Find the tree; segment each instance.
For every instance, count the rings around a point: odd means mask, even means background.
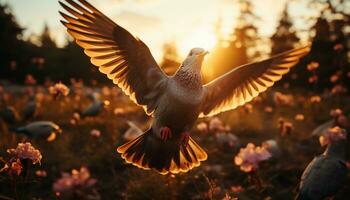
[[[0,5],[0,25],[1,29],[0,34],[0,65],[2,66],[0,70],[0,77],[5,78],[16,68],[18,63],[17,59],[18,51],[21,47],[22,43],[22,34],[23,28],[20,27],[11,11],[7,5]]]
[[[165,73],[169,75],[173,75],[179,67],[181,63],[179,61],[179,57],[177,48],[175,42],[168,42],[163,45],[163,55],[162,60],[160,66],[164,71]]]
[[[284,51],[289,50],[295,47],[295,44],[299,42],[299,38],[297,37],[296,32],[293,27],[293,23],[289,15],[288,10],[288,4],[286,4],[286,5],[281,16],[281,18],[275,32],[270,39],[271,39],[271,55],[276,55],[274,54],[280,53]]]
[[[40,37],[40,41],[41,45],[39,45],[43,48],[48,49],[56,48],[57,47],[56,43],[51,37],[51,33],[49,28],[47,24],[45,24],[44,27],[43,31]]]

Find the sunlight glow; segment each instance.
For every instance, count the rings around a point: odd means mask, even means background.
[[[179,46],[180,54],[183,55],[187,55],[190,50],[197,47],[202,48],[208,51],[210,51],[215,45],[217,41],[215,34],[213,31],[208,30],[208,26],[207,28],[203,27],[199,27],[201,28],[196,29],[183,40],[179,42]]]

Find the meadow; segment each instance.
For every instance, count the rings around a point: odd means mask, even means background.
[[[0,156],[7,161],[10,156],[5,150],[17,147],[18,142],[29,142],[42,153],[41,165],[32,165],[25,177],[21,176],[15,177],[16,181],[6,173],[0,173],[0,199],[193,199],[293,199],[296,193],[301,174],[313,157],[323,152],[324,148],[320,146],[318,137],[311,135],[312,130],[321,124],[331,119],[330,110],[340,108],[346,114],[349,110],[350,97],[345,94],[334,94],[327,92],[316,94],[300,90],[294,91],[279,87],[267,91],[247,105],[220,115],[216,118],[206,118],[198,120],[198,125],[191,132],[194,138],[208,153],[208,160],[198,167],[184,174],[169,175],[161,175],[153,171],[145,171],[125,163],[115,149],[129,138],[124,134],[129,128],[128,122],[133,121],[141,130],[146,130],[152,119],[145,115],[142,109],[133,104],[117,87],[90,88],[78,83],[70,85],[70,92],[68,96],[52,96],[44,86],[14,86],[4,85],[1,89],[0,95],[3,105],[11,106],[20,113],[26,105],[31,95],[35,96],[37,110],[32,118],[26,120],[19,118],[12,124],[1,120],[0,143]],[[262,182],[260,186],[251,181],[252,175],[243,171],[235,164],[234,159],[241,147],[245,147],[248,142],[259,145],[270,138],[278,143],[278,153],[260,164],[256,174]],[[49,142],[44,139],[35,139],[11,132],[11,128],[42,120],[52,121],[60,126],[63,132],[53,141]],[[70,173],[72,169],[80,170],[84,166],[90,173],[87,178],[93,179],[93,183],[87,187],[75,187],[64,193],[56,193],[53,186],[65,171]],[[97,116],[77,120],[74,113],[87,107],[91,102],[91,93],[99,94],[102,101],[109,101],[109,105]],[[347,199],[350,195],[350,179],[347,179],[347,184],[336,194],[335,199]],[[237,137],[224,137],[231,134]],[[288,129],[284,129],[287,123]]]

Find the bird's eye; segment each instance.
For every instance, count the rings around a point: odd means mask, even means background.
[[[189,56],[192,56],[193,54],[193,52],[191,52],[190,51]]]

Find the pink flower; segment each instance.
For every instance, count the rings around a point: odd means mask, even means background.
[[[319,137],[319,141],[321,145],[321,146],[325,146],[331,143],[342,139],[346,139],[346,134],[345,130],[340,128],[341,127],[335,126],[337,127],[330,128],[322,135]]]
[[[246,147],[247,148],[241,148],[239,153],[235,156],[234,161],[237,166],[240,166],[240,169],[245,172],[252,172],[258,169],[259,167],[259,163],[262,161],[269,159],[272,155],[263,147],[255,146],[254,144],[250,143],[248,143]]]
[[[274,101],[276,105],[285,105],[289,106],[294,104],[294,97],[291,95],[287,95],[280,92],[275,92],[274,97],[273,96],[274,100]]]
[[[273,112],[273,108],[270,106],[266,106],[264,109],[264,111],[268,113],[272,113]]]
[[[345,93],[347,92],[347,88],[340,84],[335,85],[331,90],[331,93],[334,94],[338,94]]]
[[[30,74],[26,75],[25,79],[25,83],[29,85],[35,85],[36,83],[36,81],[34,77]]]
[[[115,108],[113,112],[115,115],[122,115],[126,113],[125,109],[121,108]]]
[[[239,193],[244,192],[244,188],[240,185],[233,185],[235,186],[231,186],[231,188],[230,188],[233,193]]]
[[[203,133],[207,133],[208,131],[208,127],[207,123],[203,122],[199,122],[201,123],[198,123],[196,127],[199,132]]]
[[[94,137],[100,137],[101,136],[101,132],[99,130],[95,129],[94,129],[90,131],[90,135]]]
[[[46,177],[47,176],[47,172],[44,170],[38,170],[35,172],[36,176],[41,177]]]
[[[308,80],[310,84],[311,83],[312,84],[317,83],[318,79],[318,76],[316,75],[312,75],[314,76],[310,76]]]
[[[85,167],[81,167],[81,169],[79,170],[74,169],[69,173],[63,173],[61,178],[56,181],[53,185],[53,189],[54,191],[58,196],[62,194],[67,195],[77,192],[77,190],[88,190],[90,189],[96,184],[97,180],[93,178],[90,177],[90,173],[88,169]]]
[[[226,130],[225,129],[223,122],[217,117],[213,117],[209,122],[209,130],[214,132]]]
[[[336,109],[332,109],[330,112],[330,115],[334,118],[336,118],[342,115],[343,113],[341,109],[337,108]]]
[[[244,109],[246,113],[251,113],[253,111],[253,107],[252,104],[248,103],[244,105]]]
[[[317,62],[312,62],[308,64],[307,67],[308,71],[312,71],[316,70],[319,66],[319,63]]]
[[[22,173],[23,169],[22,163],[21,163],[19,159],[15,159],[15,160],[9,162],[5,164],[5,165],[1,170],[0,168],[0,173],[2,172],[6,172],[11,176],[18,176]]]
[[[298,114],[295,116],[295,120],[298,121],[303,121],[305,118],[303,114]]]
[[[339,74],[335,74],[330,77],[330,82],[335,83],[339,80],[340,77]]]
[[[315,96],[311,96],[310,98],[310,102],[313,103],[320,103],[321,101],[321,97],[316,95]]]
[[[49,93],[54,96],[57,97],[59,95],[67,96],[69,94],[70,90],[67,86],[62,83],[57,83],[53,86],[50,86],[49,89]]]
[[[340,51],[345,47],[341,44],[339,43],[335,45],[334,44],[333,49],[336,51]]]
[[[42,156],[39,150],[35,149],[31,144],[32,143],[26,142],[28,143],[18,143],[18,145],[16,149],[8,149],[7,152],[15,158],[22,159],[27,159],[31,160],[33,164],[40,163]]]

